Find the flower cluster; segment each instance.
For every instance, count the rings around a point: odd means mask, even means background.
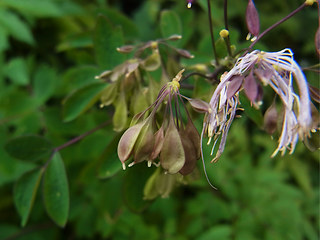
[[[221,81],[214,92],[210,102],[211,113],[207,114],[204,123],[204,130],[207,134],[209,138],[208,145],[213,137],[214,142],[211,155],[212,154],[216,144],[220,138],[220,144],[215,157],[212,161],[216,161],[220,156],[224,149],[228,132],[231,124],[236,115],[237,108],[239,101],[239,92],[243,89],[253,105],[257,106],[261,103],[262,95],[262,88],[260,84],[265,85],[269,85],[280,98],[284,109],[282,129],[278,146],[272,155],[273,157],[280,151],[284,154],[287,148],[292,154],[299,138],[303,139],[309,135],[312,128],[312,121],[310,100],[307,82],[303,73],[299,66],[293,58],[293,53],[289,48],[278,52],[266,52],[255,50],[238,59],[234,67],[228,72],[221,76]],[[294,91],[293,84],[293,78],[299,89],[299,95]]]
[[[129,167],[140,162],[147,161],[149,167],[153,164],[160,166],[164,169],[166,173],[172,174],[179,173],[186,175],[192,172],[196,166],[196,162],[200,157],[200,137],[198,132],[192,122],[186,107],[184,107],[187,117],[187,124],[184,123],[183,115],[179,106],[181,102],[184,106],[182,96],[179,91],[180,86],[179,82],[182,76],[183,68],[172,81],[168,83],[161,89],[155,102],[148,108],[134,117],[130,128],[125,131],[120,140],[118,146],[118,155],[123,165],[124,170],[126,167],[125,162],[132,157],[133,161],[128,165]],[[162,105],[165,105],[164,115],[158,116]],[[199,101],[192,100],[185,98],[191,101],[192,105],[201,105]],[[147,112],[151,112],[149,116],[145,117]],[[157,162],[158,156],[160,160]]]

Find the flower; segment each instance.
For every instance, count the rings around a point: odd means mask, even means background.
[[[214,92],[210,102],[211,112],[205,116],[204,129],[209,138],[208,145],[213,137],[214,141],[211,155],[218,140],[221,136],[220,144],[216,155],[212,161],[217,161],[224,149],[226,142],[226,138],[231,124],[236,114],[237,106],[239,102],[239,93],[243,88],[247,96],[254,106],[258,107],[262,96],[262,90],[258,80],[264,85],[269,85],[280,98],[284,108],[283,124],[278,146],[272,155],[273,158],[280,150],[284,154],[287,149],[293,152],[299,138],[302,139],[310,135],[312,120],[308,85],[302,70],[293,58],[293,52],[288,48],[278,52],[266,52],[255,50],[238,59],[234,67],[228,72],[221,76],[221,81]],[[293,78],[299,89],[299,94],[295,93],[293,86]]]

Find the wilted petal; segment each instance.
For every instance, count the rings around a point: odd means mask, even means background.
[[[232,97],[239,91],[243,81],[243,76],[239,75],[235,75],[231,77],[228,83],[227,90],[227,99],[230,99]]]
[[[246,23],[249,31],[252,35],[257,36],[259,35],[260,29],[260,25],[258,12],[253,1],[254,0],[249,0],[248,3],[246,11]]]
[[[254,103],[257,101],[258,93],[258,84],[254,76],[253,75],[253,71],[250,71],[249,75],[244,79],[244,90],[249,100]]]

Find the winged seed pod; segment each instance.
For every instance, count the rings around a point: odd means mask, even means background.
[[[146,121],[143,121],[131,127],[125,131],[120,140],[118,146],[118,156],[122,164],[124,170],[126,168],[125,163],[125,161],[127,161],[131,155],[133,151],[134,146],[142,128],[144,125]]]
[[[144,125],[141,130],[137,140],[134,147],[134,162],[131,163],[131,165],[144,161],[149,161],[154,148],[154,141],[155,143],[154,134],[154,129],[153,125],[149,119]]]
[[[246,22],[249,33],[256,37],[257,36],[259,35],[260,29],[260,25],[258,12],[253,1],[254,0],[248,0],[248,3],[246,11]]]
[[[181,128],[179,132],[185,154],[185,163],[179,172],[183,175],[185,175],[189,174],[193,171],[196,166],[197,161],[200,157],[200,136],[198,132],[191,121],[189,120],[184,130]]]
[[[174,120],[171,118],[167,129],[165,135],[162,150],[160,154],[160,163],[163,169],[165,169],[168,173],[173,174],[179,172],[184,165],[185,163],[185,154],[182,142],[178,131],[174,123]]]

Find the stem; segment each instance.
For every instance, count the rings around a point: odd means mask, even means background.
[[[219,65],[219,60],[217,54],[217,52],[215,46],[215,42],[213,32],[213,25],[211,15],[211,7],[210,0],[207,0],[208,10],[208,16],[210,31],[211,40],[213,52],[216,60],[216,64]]]
[[[270,31],[284,22],[290,18],[303,9],[307,6],[304,2],[302,5],[301,5],[296,9],[288,15],[268,28],[259,35],[251,44],[248,48],[248,49],[243,55],[247,54],[250,49],[252,49],[253,46],[266,34]]]
[[[45,163],[43,168],[46,168],[52,159],[54,155],[54,154],[63,149],[75,143],[76,143],[84,138],[89,135],[104,127],[110,123],[110,120],[109,120],[105,122],[96,127],[95,128],[88,131],[83,134],[76,137],[61,145],[53,149],[53,150],[50,157],[46,163]]]
[[[228,30],[229,30],[228,25],[228,14],[227,10],[228,0],[224,0],[224,17],[225,29]]]

